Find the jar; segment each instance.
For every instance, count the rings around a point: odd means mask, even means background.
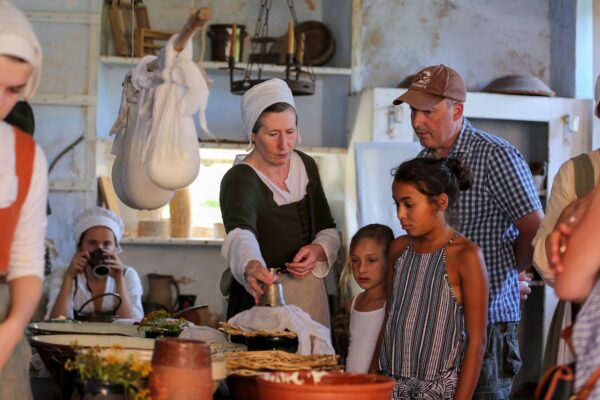
[[[152,372],[149,377],[148,387],[154,400],[185,400],[189,399],[208,400],[213,398],[210,348],[205,342],[193,340],[166,337],[156,338],[152,361]]]

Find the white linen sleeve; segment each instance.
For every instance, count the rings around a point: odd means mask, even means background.
[[[140,320],[144,317],[144,313],[141,300],[143,292],[141,281],[137,272],[134,268],[128,266],[124,275],[127,293],[133,309],[134,318]]]
[[[236,228],[229,232],[226,237],[221,248],[221,254],[226,260],[231,270],[233,276],[238,282],[244,286],[249,293],[251,292],[246,284],[244,272],[246,267],[250,261],[255,260],[260,261],[266,269],[266,263],[261,254],[260,247],[256,238],[252,232],[246,229]]]
[[[49,320],[51,311],[55,304],[57,298],[61,289],[66,272],[69,267],[55,267],[51,274],[45,278],[45,284],[48,290],[48,302],[45,316],[44,320]],[[71,315],[67,315],[64,317],[72,318],[72,311],[73,307],[72,300],[72,295],[71,298],[71,304],[69,308]]]
[[[328,261],[321,261],[317,262],[315,267],[312,272],[315,277],[320,278],[325,278],[327,275],[331,267],[337,259],[337,255],[340,247],[340,235],[336,228],[330,228],[319,231],[315,238],[312,243],[321,245],[325,252]]]
[[[13,240],[7,276],[7,280],[10,281],[25,276],[36,276],[43,280],[44,276],[45,252],[45,231],[47,223],[47,200],[48,186],[46,157],[40,147],[36,145],[32,175],[29,190],[21,209]]]
[[[545,243],[547,238],[554,228],[559,216],[566,206],[576,200],[576,196],[574,184],[574,169],[572,161],[568,161],[560,167],[553,181],[551,193],[543,220],[537,233],[532,242],[534,249],[534,266],[546,284],[552,287],[554,283],[554,275],[550,268],[545,248]]]

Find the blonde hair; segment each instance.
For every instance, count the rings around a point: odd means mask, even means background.
[[[354,235],[351,240],[348,254],[340,276],[340,301],[344,304],[347,300],[349,289],[350,279],[353,279],[353,275],[351,263],[351,257],[349,256],[359,243],[364,239],[372,239],[382,247],[383,253],[386,258],[388,253],[391,242],[394,240],[394,234],[391,228],[385,225],[379,224],[369,224],[359,229]]]

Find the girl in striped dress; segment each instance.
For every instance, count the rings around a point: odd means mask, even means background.
[[[381,373],[395,378],[397,382],[393,390],[393,399],[471,399],[480,371],[486,344],[486,326],[488,302],[488,280],[483,256],[479,247],[451,228],[450,213],[457,202],[459,191],[468,189],[473,181],[469,172],[457,159],[436,159],[418,158],[403,163],[394,172],[392,193],[400,223],[407,234],[392,241],[389,254],[390,266],[388,270],[388,307],[380,341],[379,368]]]

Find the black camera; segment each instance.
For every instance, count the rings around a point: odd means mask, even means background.
[[[93,274],[99,278],[103,278],[107,276],[110,272],[110,268],[107,264],[108,257],[105,256],[101,248],[98,248],[91,253],[91,259],[89,264]]]

